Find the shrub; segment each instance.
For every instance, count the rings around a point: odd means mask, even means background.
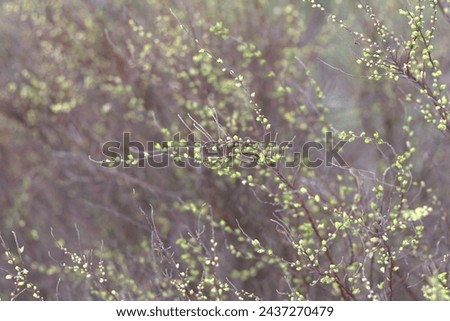
[[[0,268],[5,277],[0,281],[0,299],[78,300],[447,300],[450,295],[448,287],[449,228],[448,199],[448,102],[446,86],[448,9],[443,1],[349,3],[325,1],[177,2],[64,1],[38,2],[24,0],[3,2],[0,21],[2,33],[0,92],[2,133],[0,144],[5,170],[0,173],[2,214],[1,241],[6,253]],[[115,154],[105,154],[105,142],[124,142],[125,137],[137,147],[140,141],[147,150],[127,149]],[[341,147],[342,162],[327,157]],[[169,163],[164,168],[145,165],[150,160]],[[305,146],[314,147],[315,152],[305,156]]]

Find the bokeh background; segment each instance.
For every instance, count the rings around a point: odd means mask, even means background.
[[[328,12],[322,12],[301,1],[113,1],[100,0],[72,1],[18,1],[0,1],[0,231],[5,247],[16,253],[16,242],[25,248],[21,259],[29,271],[28,280],[38,287],[45,300],[136,299],[187,299],[186,295],[170,281],[179,277],[166,253],[179,259],[184,245],[178,239],[199,233],[200,217],[210,216],[234,229],[239,227],[251,238],[258,238],[281,257],[290,260],[293,254],[279,226],[272,222],[286,211],[268,194],[206,168],[107,168],[90,159],[103,161],[102,144],[112,140],[121,141],[123,132],[131,132],[133,140],[145,142],[169,139],[171,134],[188,132],[177,115],[191,124],[188,113],[216,137],[217,128],[208,108],[213,107],[229,133],[261,140],[263,132],[255,123],[253,109],[249,108],[245,90],[236,86],[233,78],[198,52],[204,48],[241,76],[280,140],[296,139],[295,143],[323,139],[324,113],[328,129],[378,135],[390,144],[376,148],[358,140],[344,149],[345,159],[351,169],[325,168],[292,172],[295,182],[325,199],[346,185],[350,188],[338,197],[336,208],[370,207],[371,190],[393,159],[391,148],[403,153],[414,146],[412,175],[417,182],[426,181],[426,187],[416,189],[407,196],[411,208],[428,205],[434,209],[423,221],[425,253],[400,264],[409,267],[396,280],[394,299],[424,299],[422,288],[430,277],[448,271],[449,229],[449,138],[423,119],[419,105],[406,99],[418,95],[415,85],[406,79],[376,81],[369,79],[369,68],[355,63],[361,54],[361,44],[327,15],[333,13],[357,31],[376,38],[371,18],[357,7],[358,1],[321,1]],[[287,299],[292,291],[282,272],[251,258],[247,261],[230,253],[229,246],[234,242],[218,232],[216,254],[200,250],[191,254],[203,257],[219,257],[222,263],[214,273],[218,279],[251,295],[244,298]],[[398,10],[409,5],[401,1],[372,2],[375,14],[400,37],[409,37],[407,22],[398,15]],[[449,82],[449,25],[440,12],[435,39],[435,54],[444,73],[442,83]],[[13,267],[5,260],[0,261],[0,299],[33,299],[32,293],[5,278]],[[308,299],[340,299],[326,284],[312,285],[315,278],[313,272],[298,277],[307,281],[297,289]],[[90,279],[65,267],[75,265],[76,260],[61,251],[61,247],[78,254],[98,271],[105,270],[106,284],[97,276]],[[415,133],[409,146],[404,127],[410,115],[409,125]],[[337,261],[350,245],[344,242],[334,249]],[[328,212],[318,209],[318,217],[329,223]],[[269,176],[260,181],[269,187],[277,183]],[[211,231],[206,223],[203,236],[209,239]],[[324,96],[317,98],[316,85],[321,86]],[[370,298],[363,288],[360,299]],[[300,226],[296,233],[300,240],[302,231]],[[200,269],[196,276],[200,279],[204,270]],[[362,201],[353,198],[358,191]],[[222,299],[237,299],[232,294]],[[340,182],[336,175],[345,176]]]

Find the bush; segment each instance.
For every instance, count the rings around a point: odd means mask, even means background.
[[[449,9],[444,1],[380,2],[302,1],[153,1],[124,3],[120,1],[19,1],[4,1],[1,12],[0,87],[1,158],[5,168],[0,174],[2,215],[1,242],[6,252],[1,263],[0,299],[21,300],[449,300],[449,171],[447,82]],[[152,160],[169,166],[148,166]]]

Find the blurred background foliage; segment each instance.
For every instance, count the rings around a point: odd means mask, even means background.
[[[113,0],[45,1],[1,1],[0,20],[0,151],[0,230],[7,252],[5,261],[0,261],[0,299],[22,299],[41,298],[49,300],[128,299],[385,299],[445,299],[448,291],[449,215],[449,138],[423,119],[418,105],[410,101],[420,94],[408,80],[371,80],[369,68],[357,63],[363,44],[329,17],[332,12],[356,31],[377,39],[370,16],[357,8],[358,1],[322,1],[325,13],[299,1],[117,1]],[[191,123],[188,113],[215,138],[220,138],[212,109],[229,134],[261,141],[266,132],[277,133],[277,141],[293,139],[296,147],[309,140],[323,141],[325,131],[347,132],[347,139],[363,132],[369,137],[381,137],[386,144],[358,138],[343,151],[349,168],[280,169],[296,188],[305,187],[312,200],[307,200],[322,237],[332,234],[337,220],[352,219],[350,228],[325,244],[335,264],[317,257],[317,264],[297,266],[296,257],[308,256],[295,246],[302,239],[313,249],[323,245],[306,222],[302,202],[295,202],[269,169],[242,170],[240,175],[202,168],[106,168],[89,159],[102,160],[101,146],[107,141],[122,140],[123,132],[131,132],[133,141],[161,141],[178,132],[189,134],[179,117]],[[401,1],[371,2],[377,15],[400,39],[410,37],[407,23],[397,12],[409,5]],[[416,149],[405,172],[412,188],[402,190],[388,189],[396,180],[384,180],[396,156],[409,152],[412,145]],[[448,84],[448,23],[440,12],[436,33],[435,52]],[[376,243],[379,229],[389,230],[397,216],[408,224],[409,232],[396,228],[383,245]],[[258,123],[249,96],[253,92],[261,113],[272,124],[270,129]],[[6,278],[17,262],[27,273],[25,284]],[[259,243],[277,253],[258,256]],[[341,285],[324,277],[333,269]],[[386,256],[382,249],[396,249],[398,254]],[[366,254],[372,243],[375,255]],[[236,81],[230,70],[244,79]],[[384,193],[376,189],[385,183]],[[410,219],[415,212],[420,219]],[[412,246],[402,252],[401,246]],[[14,264],[6,262],[14,256]]]

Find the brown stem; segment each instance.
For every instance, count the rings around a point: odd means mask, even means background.
[[[307,218],[316,236],[321,244],[324,239],[322,237],[315,223],[309,210],[304,201],[297,192],[295,186],[290,183],[280,172],[278,169],[272,167],[271,169],[282,182],[295,194],[301,206],[304,210]],[[336,272],[332,272],[333,275],[338,285],[341,294],[344,299],[356,300],[355,296],[354,296],[340,279]],[[325,253],[328,260],[331,265],[335,265],[334,261],[327,247]]]

